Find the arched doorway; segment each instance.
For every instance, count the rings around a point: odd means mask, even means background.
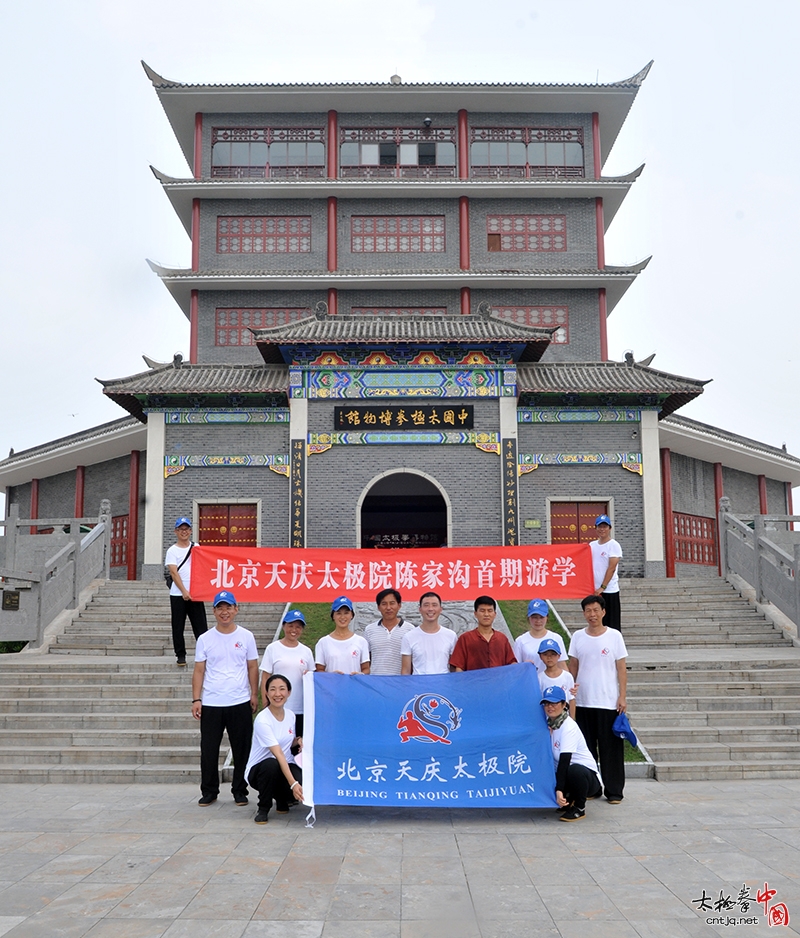
[[[402,469],[383,475],[372,481],[362,495],[359,506],[360,522],[360,544],[362,548],[389,547],[439,547],[448,545],[449,505],[443,492],[431,478],[417,471]]]

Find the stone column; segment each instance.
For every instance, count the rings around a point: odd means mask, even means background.
[[[159,579],[163,576],[164,552],[163,534],[164,530],[164,464],[166,433],[165,414],[161,412],[150,412],[147,416],[147,455],[145,477],[146,498],[145,507],[144,553],[142,573],[142,579]]]
[[[645,554],[645,576],[649,578],[663,578],[666,574],[663,538],[664,522],[662,509],[658,413],[656,409],[643,408],[641,412],[641,425],[642,481]]]

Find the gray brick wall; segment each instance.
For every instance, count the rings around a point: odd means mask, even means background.
[[[39,484],[39,505],[38,516],[42,518],[73,517],[75,502],[75,479],[76,475],[75,470],[40,479]],[[86,501],[85,506],[86,513],[95,513],[99,507],[99,501],[93,510],[90,502]]]
[[[455,315],[460,314],[460,293],[456,290],[419,290],[387,290],[340,290],[338,294],[338,306],[339,314],[350,314],[354,307],[371,308],[428,308],[432,307],[445,308],[448,314]]]
[[[731,500],[731,509],[734,515],[751,515],[759,513],[758,476],[723,466],[723,486],[724,494]]]
[[[327,257],[327,210],[325,200],[248,200],[202,200],[201,209],[200,270],[234,270],[251,271],[266,270],[299,271],[322,271],[326,269]],[[217,252],[217,219],[221,216],[311,216],[311,251],[300,253],[252,253],[234,254]]]
[[[551,344],[543,356],[543,361],[598,361],[600,356],[599,323],[599,303],[597,290],[550,290],[516,289],[481,290],[475,289],[470,292],[473,311],[482,301],[494,306],[562,306],[568,308],[569,322],[569,342],[565,344]]]
[[[675,453],[670,453],[673,511],[708,517],[716,517],[714,485],[714,468],[712,463]]]
[[[586,199],[471,199],[470,204],[470,250],[472,267],[483,269],[507,269],[532,270],[597,268],[596,228],[594,202]],[[511,215],[566,215],[566,252],[492,252],[488,251],[487,226],[487,216],[496,214]]]
[[[237,347],[215,346],[216,312],[217,308],[291,308],[308,309],[310,314],[317,302],[328,300],[326,291],[301,290],[297,291],[200,291],[198,298],[198,362],[263,364],[263,359],[255,346]]]
[[[433,477],[447,494],[452,505],[452,542],[454,546],[501,543],[502,467],[498,455],[483,452],[471,445],[341,445],[307,460],[308,500],[307,517],[308,547],[356,547],[356,503],[375,475],[403,467],[415,469]],[[498,401],[469,401],[475,405],[475,429],[494,430],[498,428]],[[326,402],[312,402],[309,408],[309,430],[319,432],[333,427],[333,405]],[[331,499],[331,487],[335,480],[336,500]]]
[[[766,478],[767,500],[768,512],[776,514],[787,514],[786,493],[785,484],[780,481]]]
[[[676,578],[689,578],[708,579],[719,577],[718,566],[714,566],[694,564],[675,563],[675,574]]]

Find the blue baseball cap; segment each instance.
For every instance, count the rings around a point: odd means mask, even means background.
[[[354,609],[352,601],[346,596],[340,596],[333,601],[331,609],[331,613],[334,613],[340,609],[347,608],[354,614]]]
[[[611,521],[608,515],[603,514],[598,516],[595,520],[595,526],[602,524],[606,524],[610,527],[612,526]]]
[[[226,603],[230,605],[237,605],[237,603],[234,594],[228,591],[220,591],[215,596],[213,602],[213,608],[222,603]]]
[[[551,651],[555,652],[561,655],[561,649],[557,641],[549,638],[543,640],[538,647],[538,653],[540,654],[544,652]]]
[[[192,527],[192,520],[187,517],[179,517],[175,523],[175,529],[183,525],[188,525],[186,526]]]
[[[301,622],[305,627],[306,623],[303,613],[299,610],[294,609],[287,612],[283,619],[283,624],[294,622]]]
[[[541,599],[532,599],[528,605],[527,616],[536,615],[546,617],[548,616],[548,606],[546,601]]]
[[[612,726],[612,732],[619,737],[623,739],[627,739],[633,748],[637,746],[637,738],[631,727],[627,716],[625,712],[620,712],[617,716]]]
[[[542,694],[541,704],[560,702],[566,702],[567,699],[565,691],[562,687],[554,685],[546,688]]]

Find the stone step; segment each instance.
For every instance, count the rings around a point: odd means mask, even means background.
[[[119,699],[122,692],[127,700],[160,701],[164,699],[179,698],[185,699],[187,694],[191,692],[191,676],[186,672],[184,684],[155,684],[151,685],[137,684],[125,685],[123,690],[114,683],[99,686],[80,684],[65,685],[57,684],[43,684],[30,687],[23,685],[7,685],[0,687],[0,701],[19,700],[30,698],[63,700],[72,698]]]
[[[718,743],[726,746],[748,742],[769,744],[796,743],[800,742],[800,726],[782,724],[770,726],[759,725],[755,726],[737,726],[721,727],[708,725],[697,729],[692,735],[695,740],[704,744]],[[646,747],[651,754],[656,747],[665,746],[683,746],[686,739],[685,727],[648,725],[643,729],[639,721],[635,721],[635,731],[646,733],[647,740]]]
[[[121,765],[142,764],[163,765],[185,764],[195,760],[199,762],[199,749],[198,745],[188,746],[151,747],[123,746],[78,746],[61,748],[49,746],[8,746],[0,745],[0,764],[40,764],[54,763],[75,765],[100,763],[110,765]]]
[[[665,713],[684,711],[694,711],[712,713],[719,711],[732,711],[793,710],[800,709],[800,690],[798,693],[782,697],[778,700],[756,696],[736,696],[721,698],[717,696],[701,697],[694,696],[678,697],[673,696],[656,698],[655,697],[637,698],[632,703],[631,710],[635,713],[650,711]]]
[[[665,761],[657,762],[655,768],[655,776],[658,781],[673,781],[714,780],[795,778],[800,777],[800,760],[790,760],[782,762],[736,761],[686,761],[671,762]]]
[[[0,695],[4,686],[15,686],[19,685],[31,687],[45,685],[55,682],[61,687],[77,684],[102,686],[113,681],[115,687],[143,685],[150,687],[163,685],[168,686],[182,682],[184,672],[178,671],[173,662],[171,671],[160,673],[149,672],[143,673],[101,670],[94,673],[65,671],[52,669],[45,671],[0,671]],[[188,667],[191,671],[191,660]]]
[[[50,697],[52,698],[34,697],[19,699],[0,699],[0,714],[21,713],[46,713],[55,710],[60,712],[85,713],[139,713],[147,698],[137,699],[127,699],[93,696],[80,698]],[[160,713],[186,713],[187,699],[184,695],[171,698],[160,698],[155,701],[155,710]],[[153,698],[149,698],[152,705]]]
[[[0,714],[0,730],[23,730],[27,733],[43,730],[96,730],[120,732],[134,731],[181,730],[195,723],[187,707],[170,714],[160,714],[136,712],[132,713],[110,713],[106,712],[88,713],[56,712]]]
[[[709,696],[716,694],[743,696],[776,694],[785,695],[793,693],[800,694],[800,686],[798,682],[784,681],[777,679],[773,681],[750,681],[736,682],[708,680],[704,681],[651,683],[640,687],[634,681],[628,685],[628,696],[634,700],[660,694],[672,696]]]
[[[0,751],[5,752],[10,746],[20,750],[31,747],[42,748],[92,747],[99,750],[136,747],[143,748],[195,747],[199,751],[200,732],[198,723],[189,717],[194,726],[167,730],[152,729],[148,730],[115,728],[114,733],[110,735],[106,730],[81,728],[61,729],[54,728],[33,730],[27,727],[23,729],[0,729]],[[114,742],[113,746],[108,745],[111,738]]]
[[[748,742],[724,744],[711,742],[672,744],[647,744],[647,749],[655,762],[698,761],[720,762],[726,759],[736,762],[778,762],[791,761],[800,762],[800,742],[776,741],[772,743],[758,743]]]
[[[79,764],[57,763],[31,763],[12,765],[0,765],[0,783],[29,784],[64,783],[126,784],[141,783],[153,783],[164,784],[189,782],[200,783],[199,758],[192,762],[165,764],[121,764],[111,765],[99,762]]]
[[[670,712],[668,725],[664,725],[665,715],[659,711],[645,711],[636,706],[630,718],[635,725],[635,732],[645,734],[648,738],[651,730],[665,729],[682,730],[685,739],[689,730],[696,732],[699,728],[710,727],[716,729],[742,726],[745,720],[749,728],[777,726],[800,726],[800,710],[749,710],[715,711],[711,713],[702,711],[690,711]]]
[[[733,683],[744,681],[758,681],[769,680],[773,670],[770,666],[766,668],[728,669],[708,670],[705,664],[698,668],[682,668],[678,670],[671,670],[664,668],[643,670],[642,666],[635,664],[628,666],[628,688],[635,684],[643,687],[649,684],[680,683],[691,683],[695,681],[725,681]],[[775,676],[785,681],[800,683],[800,668],[782,667],[775,671]]]

